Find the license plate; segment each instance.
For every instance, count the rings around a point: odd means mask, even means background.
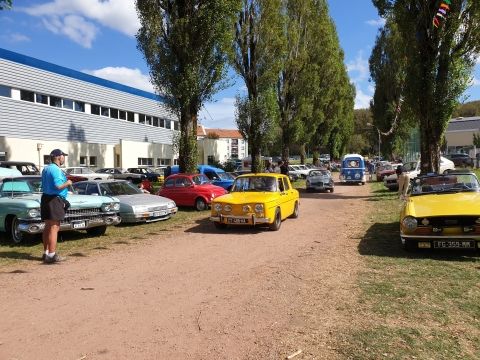
[[[73,225],[73,229],[81,229],[86,227],[86,225],[85,221],[80,221],[82,222],[78,222],[71,224]]]
[[[248,219],[240,218],[227,218],[227,222],[230,223],[238,224],[243,223],[241,224],[245,223],[248,223]]]
[[[434,248],[458,248],[462,249],[467,248],[475,248],[475,242],[471,240],[466,241],[464,240],[460,240],[458,241],[434,241]]]
[[[157,211],[159,212],[154,212],[153,215],[153,217],[158,217],[166,215],[168,213],[165,211]]]

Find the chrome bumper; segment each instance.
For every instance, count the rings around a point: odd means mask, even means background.
[[[60,227],[60,231],[75,230],[83,230],[95,227],[107,225],[115,225],[120,224],[121,220],[120,216],[114,215],[108,215],[103,217],[99,218],[84,220],[75,220],[68,222],[61,222]],[[42,233],[45,227],[45,223],[40,220],[37,221],[20,222],[18,226],[18,230],[31,234],[35,234]]]
[[[257,217],[253,214],[248,216],[243,216],[223,215],[221,214],[217,216],[211,216],[210,219],[211,221],[225,224],[238,225],[248,225],[265,224],[269,224],[273,221],[269,218],[263,218]]]
[[[169,219],[173,215],[177,214],[178,208],[176,207],[170,209],[158,211],[150,211],[139,213],[135,213],[121,214],[122,222],[127,223],[132,223],[147,222],[145,223],[160,221]]]

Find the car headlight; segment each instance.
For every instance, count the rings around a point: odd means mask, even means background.
[[[256,212],[260,212],[264,210],[264,208],[263,204],[256,204],[255,206],[255,210]]]
[[[360,173],[356,173],[355,176],[356,179],[359,179],[361,177]]]
[[[248,213],[251,209],[249,205],[244,205],[242,208],[243,212],[247,213],[247,211]]]
[[[28,216],[33,218],[41,216],[40,215],[40,210],[37,208],[32,208],[34,209],[29,209],[28,212]]]
[[[225,204],[224,209],[226,212],[230,212],[232,209],[231,205],[226,205]]]
[[[112,204],[110,203],[103,203],[101,207],[102,211],[106,212],[111,211],[112,207]]]
[[[120,203],[113,203],[112,209],[115,211],[119,211],[120,209]]]
[[[222,205],[218,203],[217,202],[214,206],[215,211],[220,212],[222,209]]]
[[[175,202],[171,201],[173,202],[169,202],[167,205],[167,208],[170,209],[175,208],[176,206]]]
[[[416,229],[418,224],[417,220],[414,217],[410,216],[406,216],[402,221],[403,226],[409,230],[413,231],[414,230]]]

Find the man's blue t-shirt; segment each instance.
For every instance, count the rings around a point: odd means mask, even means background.
[[[68,187],[60,190],[56,186],[60,186],[67,181],[66,175],[54,162],[43,169],[42,174],[42,181],[43,193],[49,195],[57,195],[65,199],[66,199],[68,192]]]

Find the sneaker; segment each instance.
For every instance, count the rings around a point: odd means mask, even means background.
[[[65,261],[65,258],[60,256],[57,254],[56,254],[52,257],[46,256],[44,262],[48,264],[50,264]]]

